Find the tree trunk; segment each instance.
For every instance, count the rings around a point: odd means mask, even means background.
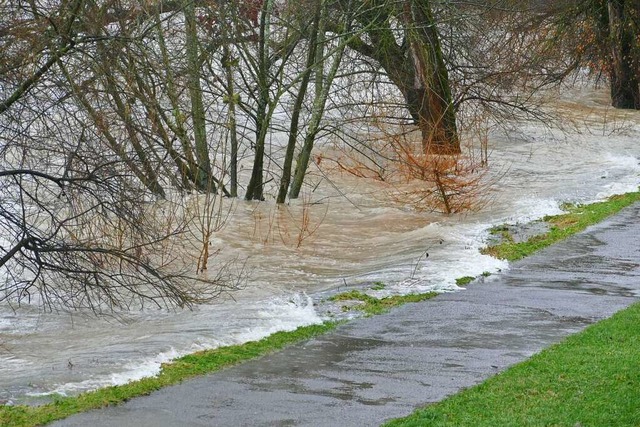
[[[318,32],[321,10],[323,6],[323,2],[318,2],[308,43],[308,55],[305,69],[303,72],[298,92],[294,103],[285,158],[283,165],[283,171],[276,203],[284,203],[288,192],[291,180],[292,165],[294,156],[294,152],[298,134],[299,119],[310,78],[314,66],[322,66],[322,62],[316,65],[316,55]]]
[[[184,6],[186,41],[186,51],[188,68],[187,71],[188,86],[191,104],[191,110],[195,147],[195,151],[198,167],[195,184],[198,190],[206,192],[215,192],[216,188],[211,175],[211,168],[206,130],[206,126],[205,113],[200,78],[201,64],[199,58],[199,44],[197,34],[197,22],[195,12],[195,7],[193,1],[187,0]]]
[[[254,159],[251,177],[247,189],[245,196],[245,200],[264,200],[263,191],[263,175],[266,132],[266,128],[268,125],[266,122],[266,114],[267,106],[262,99],[257,108],[257,121],[256,138]]]
[[[227,125],[230,138],[230,193],[231,197],[237,197],[238,179],[238,173],[237,169],[238,163],[238,141],[237,132],[236,109],[236,105],[239,100],[239,96],[235,92],[235,88],[233,74],[233,67],[234,61],[229,48],[226,44],[223,48],[223,54],[222,61],[226,77],[226,88],[228,100],[228,116]]]
[[[181,174],[181,178],[186,189],[191,189],[191,184],[195,185],[197,181],[198,165],[193,153],[193,147],[186,130],[185,125],[185,119],[186,115],[182,113],[177,86],[163,32],[161,18],[158,11],[155,16],[155,22],[156,34],[161,54],[162,62],[164,73],[164,80],[166,81],[167,95],[171,104],[171,114],[173,121],[170,118],[164,111],[154,96],[149,96],[148,99],[153,100],[155,109],[166,125],[176,136],[180,142],[181,149],[181,153],[175,152],[172,158],[181,160],[175,163]]]
[[[350,39],[349,46],[363,55],[375,59],[385,71],[390,79],[403,95],[406,107],[422,135],[422,143],[425,153],[442,154],[460,153],[460,147],[456,123],[456,115],[451,92],[448,72],[445,64],[439,37],[429,1],[425,0],[404,0],[397,9],[379,7],[358,15],[359,24],[369,28],[366,32],[370,44],[365,43],[360,37]],[[397,44],[397,35],[389,22],[396,18],[404,29],[405,39],[401,45]]]
[[[347,45],[350,31],[346,31],[343,35],[333,60],[329,71],[325,77],[323,65],[315,67],[315,97],[311,112],[311,116],[302,149],[298,157],[289,195],[290,199],[298,199],[309,163],[315,140],[319,131],[330,89],[339,69],[345,49]],[[316,51],[316,64],[322,64],[325,59],[325,49],[326,41],[324,35],[324,28],[326,21],[326,8],[322,13],[319,24],[318,41]]]
[[[638,48],[632,18],[633,9],[639,7],[631,5],[632,0],[608,0],[608,6],[610,42],[610,78],[612,106],[623,109],[640,109],[640,90],[637,52]]]
[[[407,81],[403,82],[405,99],[412,116],[417,119],[417,124],[421,131],[423,149],[425,153],[441,154],[451,154],[460,152],[455,113],[448,75],[434,18],[431,11],[429,2],[424,0],[405,0],[403,11],[409,51],[408,56],[410,64],[414,70],[413,74],[414,80],[410,86]]]
[[[265,142],[269,120],[267,112],[270,101],[268,76],[269,66],[268,40],[270,31],[270,18],[273,0],[267,0],[263,3],[260,15],[260,23],[258,43],[258,58],[257,83],[259,92],[256,113],[256,132],[255,153],[252,174],[247,189],[245,200],[263,200],[263,170],[265,147]]]

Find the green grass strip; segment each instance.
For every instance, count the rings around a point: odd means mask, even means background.
[[[439,294],[432,292],[419,294],[397,295],[382,298],[378,298],[368,295],[357,290],[352,290],[334,296],[328,299],[335,302],[342,301],[360,301],[362,304],[351,306],[343,306],[343,310],[360,310],[368,316],[381,314],[392,308],[408,303],[414,303],[424,301],[433,298]]]
[[[123,385],[108,387],[71,397],[56,397],[52,403],[40,406],[0,406],[0,427],[38,426],[82,412],[124,402],[134,397],[145,395],[166,386],[178,383],[186,379],[212,372],[276,351],[294,343],[304,341],[334,329],[340,323],[336,322],[326,322],[318,325],[305,326],[289,332],[277,332],[261,340],[204,351],[185,356],[163,365],[159,376],[146,378]]]
[[[472,282],[476,279],[476,277],[470,276],[462,276],[464,277],[457,278],[455,281],[456,285],[462,287],[467,285]]]
[[[534,237],[525,242],[517,243],[507,237],[503,243],[483,249],[484,254],[511,261],[519,260],[541,249],[551,245],[583,230],[589,226],[595,224],[616,213],[622,209],[640,200],[640,191],[610,197],[606,201],[583,205],[574,205],[566,206],[568,213],[552,216],[547,216],[542,220],[550,224],[551,228],[547,233]]]
[[[419,410],[410,416],[390,422],[386,427],[435,426],[471,426],[475,427],[530,426],[602,427],[607,426],[640,426],[640,303],[635,305],[574,335],[475,387],[463,391],[443,401]]]

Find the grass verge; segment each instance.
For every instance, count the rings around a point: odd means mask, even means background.
[[[640,426],[640,328],[640,303],[635,305],[574,335],[475,387],[463,391],[443,401],[419,410],[410,416],[390,422],[386,427],[439,426],[565,426],[569,427],[588,426]]]
[[[185,356],[163,365],[159,376],[146,378],[119,386],[107,387],[73,397],[56,397],[53,402],[40,406],[0,406],[0,427],[15,427],[38,426],[82,412],[124,402],[134,397],[145,395],[166,386],[178,383],[186,379],[212,372],[276,351],[294,343],[306,340],[334,329],[340,323],[336,322],[326,322],[318,325],[305,326],[289,332],[277,332],[261,340],[204,351]]]
[[[595,224],[616,213],[622,209],[640,200],[640,191],[613,196],[605,201],[586,205],[570,205],[564,206],[568,213],[552,216],[548,216],[542,219],[550,225],[550,230],[546,233],[531,238],[525,242],[514,242],[512,237],[504,235],[505,231],[500,229],[504,239],[502,243],[482,249],[484,254],[511,261],[519,260],[543,248],[551,245],[583,230],[589,226]]]
[[[576,334],[478,385],[418,411],[407,417],[391,421],[385,427],[498,426],[563,426],[572,427],[595,426],[640,426],[640,351],[640,304],[636,304]],[[567,213],[543,218],[551,226],[548,232],[519,243],[507,234],[507,227],[495,229],[503,238],[503,243],[485,249],[483,253],[512,261],[519,260],[541,249],[577,233],[640,200],[640,191],[612,197],[605,201],[587,205],[566,206]]]

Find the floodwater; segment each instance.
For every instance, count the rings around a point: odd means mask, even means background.
[[[184,311],[148,311],[128,314],[119,318],[99,318],[83,313],[45,313],[28,306],[16,312],[0,306],[0,400],[36,403],[52,393],[68,394],[112,384],[118,384],[158,372],[161,362],[197,350],[258,339],[278,330],[290,330],[299,326],[320,322],[328,314],[316,304],[322,297],[341,288],[382,280],[387,286],[378,294],[434,291],[462,291],[455,286],[455,278],[508,269],[507,263],[479,254],[491,225],[529,221],[559,212],[562,202],[588,202],[637,189],[640,182],[640,112],[620,112],[607,107],[605,91],[575,90],[567,93],[550,108],[562,126],[551,123],[529,122],[512,123],[506,128],[493,130],[489,136],[490,159],[485,181],[492,184],[485,194],[481,210],[449,216],[417,210],[388,200],[388,188],[377,183],[335,173],[316,174],[318,186],[301,200],[278,210],[272,202],[235,202],[232,216],[211,241],[213,250],[221,253],[211,263],[234,259],[246,260],[244,267],[249,276],[242,289],[211,304]]]

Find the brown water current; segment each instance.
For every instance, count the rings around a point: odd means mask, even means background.
[[[488,227],[506,222],[525,222],[559,212],[562,202],[587,202],[638,189],[640,182],[640,112],[619,112],[608,107],[604,92],[583,89],[566,93],[549,108],[560,124],[533,122],[512,123],[489,134],[490,156],[484,179],[489,184],[480,210],[449,216],[417,210],[413,206],[390,201],[387,185],[311,166],[312,184],[301,199],[279,208],[270,200],[263,202],[223,201],[232,213],[223,228],[211,238],[212,252],[219,252],[212,264],[241,259],[249,276],[243,289],[212,304],[189,311],[147,311],[128,314],[120,319],[96,318],[89,314],[43,313],[36,308],[25,307],[15,312],[0,306],[0,400],[35,401],[52,392],[72,393],[110,384],[117,384],[158,372],[160,363],[187,352],[260,338],[271,333],[321,321],[327,313],[319,312],[313,303],[342,287],[381,281],[387,286],[377,294],[437,291],[461,291],[455,284],[455,278],[508,269],[508,264],[480,254],[479,249],[485,244]]]

